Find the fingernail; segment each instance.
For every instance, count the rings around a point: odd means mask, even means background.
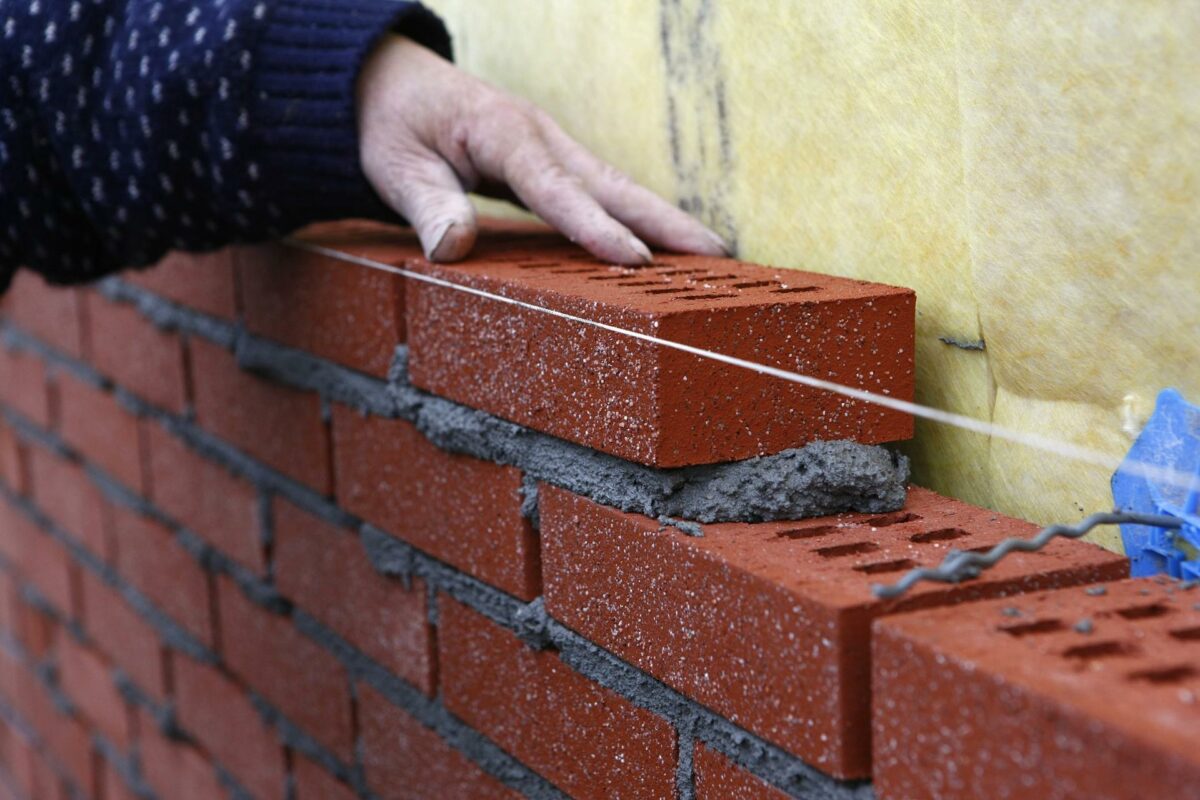
[[[629,243],[634,252],[642,259],[643,263],[649,263],[653,260],[653,256],[647,246],[639,239],[635,236],[631,235],[629,238]]]
[[[450,255],[447,251],[448,249],[448,235],[455,224],[453,221],[447,221],[442,225],[432,246],[427,249],[426,255],[429,260],[438,261],[445,259]]]
[[[717,248],[719,253],[725,256],[732,256],[733,252],[732,248],[721,236],[710,230],[706,230],[705,232],[710,242]]]

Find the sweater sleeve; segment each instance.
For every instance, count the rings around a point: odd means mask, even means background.
[[[360,171],[354,88],[365,57],[379,38],[389,31],[401,31],[449,58],[450,38],[436,17],[418,3],[391,0],[0,0],[0,292],[22,265],[57,283],[85,282],[123,267],[153,263],[169,249],[208,250],[236,242],[263,240],[324,218],[389,215]]]

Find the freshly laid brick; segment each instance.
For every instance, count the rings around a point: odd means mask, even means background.
[[[113,530],[116,549],[116,565],[120,575],[165,613],[203,643],[213,643],[213,630],[207,578],[199,563],[187,552],[170,531],[159,523],[118,506],[113,506]]]
[[[81,585],[83,614],[82,621],[85,629],[100,651],[125,672],[142,691],[159,701],[166,700],[167,690],[163,665],[162,648],[156,633],[128,604],[118,592],[88,570],[81,570]]]
[[[86,295],[91,358],[96,369],[113,382],[152,404],[174,412],[183,412],[187,402],[183,344],[178,334],[161,331],[139,313],[133,305],[111,302],[95,292]]]
[[[234,248],[209,253],[199,254],[172,252],[150,270],[130,270],[121,275],[122,279],[183,306],[214,316],[231,320],[237,316],[237,295],[234,270]]]
[[[874,675],[875,787],[879,798],[997,797],[1044,800],[1192,797],[1200,784],[1200,712],[1200,594],[1165,578],[1120,581],[1089,592],[1078,588],[894,617],[875,624]]]
[[[0,417],[0,481],[11,491],[21,495],[26,494],[29,490],[25,465],[25,446],[9,426]]]
[[[674,797],[676,735],[668,722],[579,674],[562,662],[555,653],[534,651],[516,637],[477,612],[445,596],[439,598],[439,668],[446,708],[575,799]]]
[[[97,556],[107,559],[112,555],[108,541],[107,504],[99,491],[90,480],[81,466],[40,447],[34,447],[29,450],[30,475],[33,499],[37,506],[64,530]]]
[[[554,618],[692,698],[839,779],[868,777],[870,768],[870,623],[884,614],[1127,576],[1128,560],[1087,543],[1058,539],[1039,554],[1014,554],[976,580],[956,585],[922,584],[900,600],[878,601],[869,586],[893,581],[913,567],[939,564],[950,548],[969,550],[990,546],[1009,536],[1031,536],[1037,527],[919,489],[912,489],[904,510],[879,516],[856,514],[794,522],[707,524],[698,538],[648,518],[607,508],[559,489],[542,486],[540,505],[546,608]]]
[[[282,800],[285,794],[286,775],[283,749],[274,730],[268,727],[253,706],[246,692],[212,667],[200,664],[186,657],[175,657],[173,661],[178,717],[182,728],[197,739],[204,748],[254,796],[266,800]]]
[[[0,315],[20,328],[65,354],[80,358],[84,352],[84,334],[82,325],[81,290],[48,285],[39,275],[26,270],[18,271],[8,292],[0,297]]]
[[[440,559],[522,599],[534,599],[540,591],[537,537],[530,523],[520,514],[522,477],[520,470],[438,450],[409,421],[368,418],[340,405],[334,409],[334,448],[339,502],[351,512]]]
[[[357,796],[348,785],[337,780],[327,770],[308,759],[297,754],[294,758],[292,774],[295,788],[294,800],[354,800]],[[198,796],[196,800],[203,800]]]
[[[229,578],[223,577],[218,581],[219,614],[224,658],[230,669],[293,722],[344,760],[351,761],[353,756],[353,730],[348,678],[344,669],[332,654],[299,632],[291,620],[252,603]]]
[[[850,439],[869,444],[908,439],[914,430],[911,416],[532,310],[415,280],[408,285],[407,314],[411,381],[421,388],[542,431],[635,461],[665,467],[728,461],[772,453],[820,440]],[[606,266],[552,234],[484,235],[470,262],[439,266],[418,260],[412,266],[430,276],[616,327],[907,400],[913,398],[915,297],[911,290],[809,273],[763,267],[725,259],[675,255],[642,269]]]
[[[17,348],[10,349],[0,342],[0,403],[38,425],[48,427],[50,423],[50,403],[44,362],[34,355]]]
[[[41,596],[61,612],[70,614],[74,607],[72,599],[72,580],[73,562],[67,550],[49,535],[39,530],[35,524],[18,510],[0,497],[0,555],[14,565],[20,576],[34,587]]]
[[[161,797],[169,797],[180,800],[204,800],[224,796],[214,766],[193,746],[169,739],[161,733],[155,720],[143,710],[139,715],[139,730],[138,743],[142,769],[146,782]]]
[[[504,786],[451,746],[437,734],[368,686],[362,685],[359,689],[359,711],[362,741],[363,764],[367,783],[371,791],[383,800],[423,800],[434,797],[444,800],[474,800],[478,798],[494,798],[498,800],[514,800],[521,795]]]
[[[256,376],[239,368],[232,353],[207,341],[193,338],[189,344],[191,352],[195,411],[200,425],[240,449],[294,479],[328,495],[332,490],[329,466],[329,443],[319,395],[301,392]]]
[[[141,458],[137,417],[121,406],[112,394],[66,373],[60,373],[57,382],[59,402],[61,434],[66,441],[86,458],[128,488],[139,492],[143,489]]]
[[[397,345],[404,341],[404,278],[293,245],[274,244],[240,251],[237,261],[246,325],[251,332],[370,374],[385,378]],[[397,266],[422,254],[414,234],[403,229],[368,222],[341,222],[314,226],[299,236],[305,243]]]
[[[697,743],[694,750],[693,763],[696,800],[787,800],[789,795],[739,767],[722,754],[705,746],[701,743]]]
[[[275,538],[275,580],[282,593],[367,655],[427,693],[433,694],[433,633],[428,621],[425,582],[415,578],[408,589],[397,579],[385,577],[374,570],[356,533],[335,527],[300,510],[285,501],[276,498],[273,507]]]
[[[130,728],[131,724],[130,711],[115,684],[111,670],[96,653],[84,647],[71,636],[62,636],[58,648],[58,663],[61,686],[66,694],[78,707],[89,724],[111,743],[122,749],[127,748],[132,738]]]
[[[258,493],[251,484],[234,476],[217,464],[197,454],[153,420],[144,420],[143,427],[151,475],[149,496],[155,504],[177,522],[195,533],[224,554],[253,571],[262,574],[266,566],[258,508]]]

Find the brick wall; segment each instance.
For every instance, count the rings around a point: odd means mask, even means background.
[[[874,445],[910,435],[907,418],[751,377],[596,329],[364,267],[345,257],[395,264],[561,311],[911,398],[912,295],[900,289],[681,257],[641,274],[598,266],[553,238],[524,228],[492,231],[472,265],[432,269],[404,233],[353,223],[312,231],[305,240],[341,254],[282,245],[171,259],[154,270],[85,288],[52,290],[23,275],[0,309],[0,796],[54,798],[703,798],[1023,797],[1174,796],[1198,784],[1196,697],[1200,612],[1185,587],[1125,583],[1126,560],[1080,542],[1059,541],[1041,554],[1017,554],[976,582],[923,586],[900,601],[876,601],[869,583],[940,560],[950,547],[978,549],[1034,527],[912,487],[906,498],[888,493],[903,464]],[[826,439],[855,439],[857,496],[839,495],[818,476],[781,484],[781,471],[818,473],[832,451],[803,448]],[[1090,692],[1137,690],[1120,714],[1069,688],[1082,670]],[[1111,777],[1138,760],[1137,781]],[[1088,771],[1078,767],[1086,752],[1104,754]]]

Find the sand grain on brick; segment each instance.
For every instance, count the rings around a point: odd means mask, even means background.
[[[665,467],[738,460],[825,440],[851,439],[868,445],[905,439],[913,433],[909,416],[486,298],[410,280],[407,305],[411,379],[415,386],[516,422],[635,461]],[[488,235],[468,263],[453,265],[412,264],[431,276],[599,322],[904,399],[913,395],[914,295],[910,290],[796,271],[777,270],[730,260],[671,255],[648,267],[627,270],[599,263],[554,235],[523,227]]]
[[[838,778],[862,778],[870,775],[869,621],[886,613],[1128,575],[1127,560],[1089,544],[1059,540],[1039,554],[1014,554],[977,581],[956,585],[924,584],[899,601],[881,602],[870,593],[871,583],[893,579],[912,567],[939,563],[950,547],[969,549],[991,545],[1011,535],[1028,536],[1035,526],[914,488],[904,509],[887,515],[846,515],[795,522],[704,525],[702,537],[693,537],[649,518],[612,510],[556,488],[541,488],[541,524],[546,606],[551,616],[693,698]]]
[[[1016,800],[1115,800],[1195,797],[1200,779],[1200,593],[1164,578],[1110,582],[1101,593],[1075,588],[889,618],[877,623],[874,645],[876,788],[880,800],[921,800],[928,798],[1006,797]]]

